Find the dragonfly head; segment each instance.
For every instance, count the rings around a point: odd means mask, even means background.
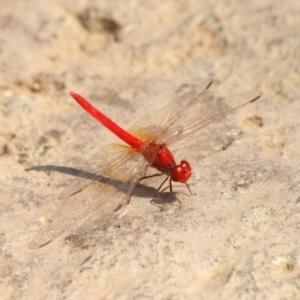
[[[186,161],[183,160],[179,165],[176,165],[172,168],[171,173],[171,177],[172,181],[177,182],[186,183],[186,181],[190,178],[192,173],[190,164]]]

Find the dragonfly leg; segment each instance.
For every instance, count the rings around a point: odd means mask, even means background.
[[[163,211],[165,204],[161,197],[160,190],[168,179],[169,179],[169,185],[170,191],[172,195],[179,203],[181,209],[181,202],[173,191],[172,186],[172,181],[170,176],[167,176],[156,190],[156,195],[159,201],[162,205],[161,209],[159,210]],[[136,183],[132,189],[127,202],[129,204],[131,198],[138,183],[143,180],[146,179],[161,176],[165,174],[163,173],[158,173],[160,174],[155,174],[147,176],[141,177]],[[191,193],[191,191],[187,183],[186,185]]]
[[[191,190],[188,184],[186,182],[185,184],[187,187],[190,193],[191,196],[192,194]]]
[[[163,181],[160,186],[156,189],[156,194],[158,199],[162,205],[161,210],[162,211],[163,211],[165,204],[163,200],[162,199],[160,190],[168,179],[169,179],[169,187],[170,191],[172,195],[179,203],[180,209],[181,207],[181,202],[177,197],[175,193],[176,192],[173,192],[171,176],[167,176]],[[160,176],[165,174],[163,173],[158,173],[160,174],[156,174],[143,177],[138,181],[140,181],[144,179],[151,178],[151,177],[155,177]],[[190,193],[191,194],[192,194],[189,186],[187,183],[185,183]],[[168,188],[168,187],[167,187],[162,190],[163,191]]]
[[[139,179],[135,184],[132,189],[128,197],[127,204],[129,204],[132,196],[136,188],[136,187],[140,182],[141,181],[145,179],[146,179],[154,177],[161,176],[165,173],[160,173],[151,175],[147,176],[144,176]]]
[[[168,178],[172,178],[169,176],[167,176],[163,181],[160,186],[156,189],[156,193],[157,197],[161,203],[162,205],[161,209],[159,210],[163,211],[165,205],[162,199],[159,191],[168,179]],[[163,174],[162,172],[161,176]]]
[[[160,190],[166,181],[168,180],[169,176],[167,176],[163,181],[160,186],[156,189],[156,195],[162,205],[161,210],[162,211],[163,211],[164,205],[165,205],[162,199],[160,194]],[[142,181],[140,180],[151,178],[161,176],[165,174],[163,173],[157,173],[159,174],[148,175],[150,176],[145,176],[141,178],[140,178],[138,182]]]
[[[172,187],[172,183],[171,176],[169,180],[169,185],[170,191],[172,195],[179,203],[179,206],[181,210],[181,202],[177,197],[175,193],[173,191]],[[190,192],[191,192],[189,186],[186,184]]]

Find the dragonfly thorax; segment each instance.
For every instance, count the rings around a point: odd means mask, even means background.
[[[151,167],[155,168],[165,174],[171,176],[171,180],[177,182],[185,183],[189,179],[191,175],[191,168],[190,164],[186,161],[181,161],[180,165],[176,165],[173,155],[170,151],[165,144],[149,143],[143,153],[143,154],[146,159],[151,162]],[[153,155],[155,156],[153,161]]]

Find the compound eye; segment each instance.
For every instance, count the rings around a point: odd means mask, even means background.
[[[178,182],[184,183],[190,178],[191,174],[191,168],[190,164],[186,161],[181,161],[180,165],[176,165],[172,170],[171,175],[173,181]]]
[[[191,171],[191,167],[189,163],[187,161],[183,160],[180,165],[184,170],[189,171],[187,170]]]

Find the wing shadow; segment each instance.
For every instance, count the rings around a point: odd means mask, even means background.
[[[80,170],[75,168],[53,165],[38,165],[24,170],[28,172],[31,171],[46,172],[44,173],[57,172],[63,174],[71,175],[71,176],[84,178],[97,181],[104,183],[110,184],[117,188],[120,186],[123,186],[124,183],[120,184],[121,182],[117,180],[113,180],[110,178],[104,176],[100,176],[96,174]],[[154,195],[152,196],[156,197],[156,188],[146,185],[147,184],[138,183],[133,194],[135,196],[149,199],[149,195]]]

